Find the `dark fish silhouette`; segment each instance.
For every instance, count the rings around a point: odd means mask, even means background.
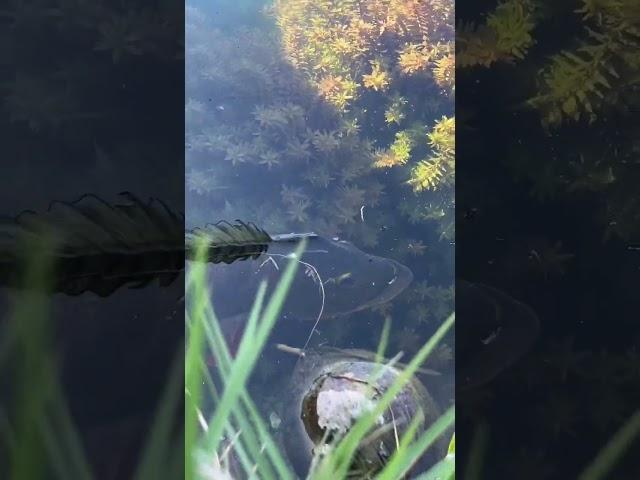
[[[412,280],[412,273],[408,268],[393,260],[368,254],[346,241],[306,234],[307,248],[298,260],[300,264],[283,309],[283,314],[305,320],[316,316],[322,307],[324,316],[333,317],[351,313],[385,303],[404,290]],[[244,297],[243,292],[255,292],[260,281],[267,280],[269,288],[276,286],[286,263],[293,254],[301,235],[289,236],[276,236],[268,249],[248,261],[213,266],[208,269],[208,281],[217,313],[222,317],[229,317],[247,311],[254,294]]]
[[[539,327],[539,320],[531,308],[525,304],[516,300],[499,290],[485,285],[472,283],[459,279],[456,284],[456,388],[460,391],[476,387],[488,383],[516,361],[530,349],[538,335]]]

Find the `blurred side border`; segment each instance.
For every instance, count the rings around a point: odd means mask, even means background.
[[[458,477],[465,479],[537,478],[631,479],[640,477],[639,457],[631,452],[638,448],[638,389],[639,300],[634,288],[640,278],[638,182],[637,131],[640,97],[637,86],[639,25],[637,1],[458,0],[456,9],[456,277],[497,287],[531,307],[540,320],[540,333],[526,354],[485,386],[456,394]],[[458,308],[456,339],[462,339],[464,326],[474,322]]]
[[[143,199],[160,198],[175,211],[184,212],[184,3],[173,0],[113,2],[98,0],[29,0],[4,2],[0,10],[0,87],[2,170],[0,177],[0,215],[12,217],[26,210],[44,212],[52,201],[73,201],[88,193],[113,202],[121,191],[131,191]],[[134,474],[156,478],[173,478],[183,474],[183,432],[182,381],[184,369],[184,310],[180,302],[185,286],[179,279],[168,289],[123,290],[103,299],[89,292],[76,297],[27,293],[51,281],[46,258],[37,246],[28,246],[34,252],[21,274],[24,288],[0,290],[0,478],[133,478]],[[156,453],[171,445],[176,454],[154,463],[145,447],[148,434],[161,428],[164,445]],[[159,405],[165,405],[161,426],[155,421]]]

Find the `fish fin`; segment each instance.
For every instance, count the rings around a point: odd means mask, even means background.
[[[201,228],[196,228],[186,233],[185,240],[188,259],[195,260],[197,243],[203,241],[207,243],[207,261],[213,263],[224,263],[229,264],[238,260],[254,259],[266,251],[273,240],[268,233],[251,222],[247,223],[240,220],[235,220],[236,223],[221,221],[214,224],[208,224]]]

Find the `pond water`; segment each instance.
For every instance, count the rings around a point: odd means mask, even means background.
[[[300,268],[286,307],[278,322],[251,379],[250,390],[264,417],[281,416],[297,357],[275,348],[276,342],[295,347],[353,349],[376,352],[386,318],[392,322],[386,357],[402,352],[407,362],[454,310],[454,166],[453,3],[438,2],[442,10],[426,9],[427,2],[372,2],[359,9],[351,2],[286,0],[274,4],[259,2],[215,2],[215,6],[187,1],[186,22],[186,222],[188,229],[223,220],[253,222],[271,234],[315,232],[319,237],[311,241],[304,261],[317,269]],[[237,340],[257,286],[254,276],[279,267],[259,261],[239,262],[223,267],[211,266],[214,305],[230,344]],[[437,373],[419,378],[442,410],[454,402],[454,335],[451,331],[423,367]],[[323,313],[314,329],[323,293]]]

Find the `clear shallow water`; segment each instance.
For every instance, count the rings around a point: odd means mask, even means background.
[[[438,190],[415,193],[407,183],[412,167],[431,152],[425,136],[443,115],[452,115],[453,101],[424,77],[394,73],[399,79],[382,91],[364,87],[361,72],[359,92],[346,109],[319,93],[318,77],[296,62],[276,21],[287,14],[265,14],[264,6],[256,2],[237,4],[225,2],[213,8],[187,3],[186,52],[186,218],[187,228],[221,220],[252,221],[272,234],[313,231],[328,238],[341,238],[357,247],[355,255],[377,255],[409,267],[414,281],[391,301],[336,318],[322,317],[311,339],[310,347],[326,346],[376,351],[385,317],[393,319],[387,356],[403,351],[408,360],[453,310],[454,259],[452,185]],[[280,409],[295,363],[295,357],[274,349],[275,340],[268,345],[251,382],[251,389],[266,417]],[[452,333],[426,366],[441,373],[422,380],[442,408],[452,403],[454,395],[454,341]],[[307,292],[309,315],[282,317],[276,331],[286,331],[286,342],[298,348],[304,344],[318,312],[317,291]],[[391,149],[400,132],[411,132],[413,145],[407,164],[389,168],[373,168],[378,154]],[[245,289],[213,300],[221,311],[231,311],[242,303],[248,309],[254,295]],[[345,273],[344,288],[365,270],[338,257],[324,261],[339,275]],[[399,97],[403,112],[398,121],[387,121],[387,113]],[[348,293],[362,306],[367,303],[367,293],[362,286]]]

